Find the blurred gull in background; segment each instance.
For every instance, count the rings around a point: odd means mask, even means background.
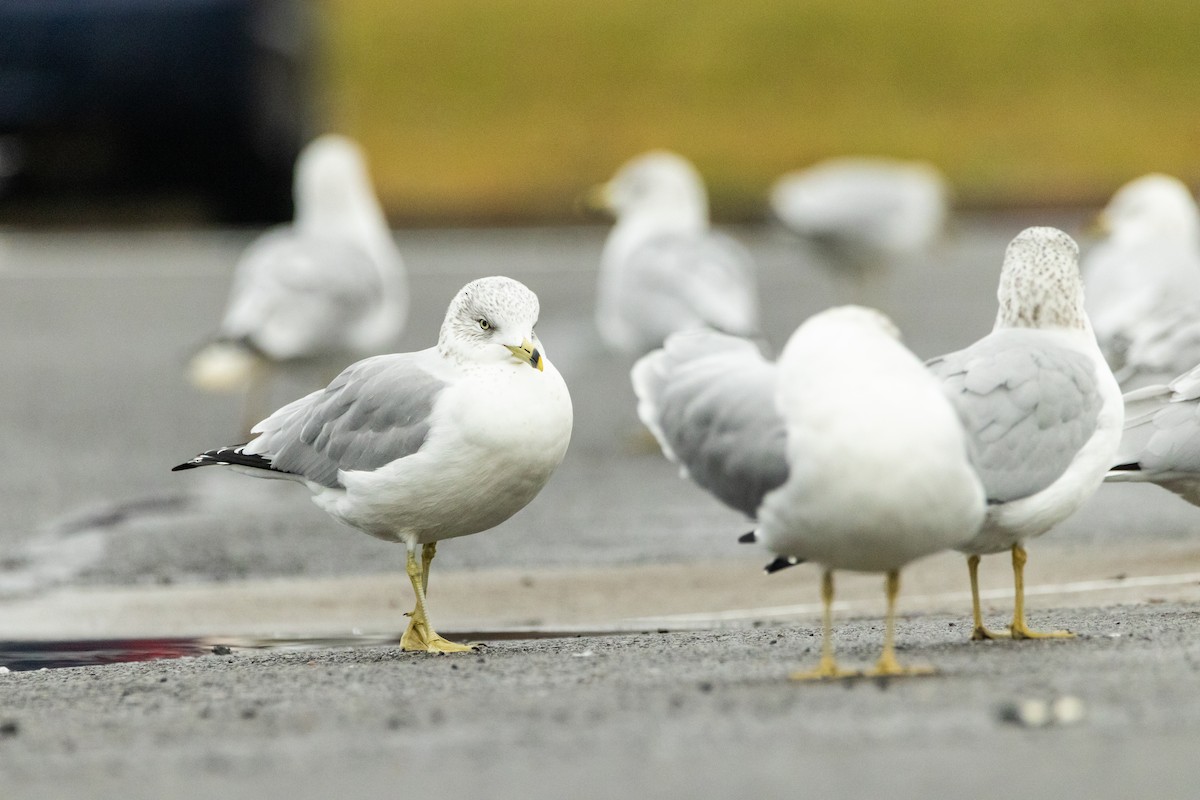
[[[590,201],[613,212],[617,218],[601,256],[597,295],[596,322],[603,341],[613,350],[637,356],[659,346],[674,331],[708,328],[742,336],[754,336],[759,329],[755,266],[747,250],[729,237],[710,230],[707,196],[700,173],[687,160],[668,151],[652,151],[627,162],[609,182],[594,190]]]
[[[199,387],[214,391],[243,391],[247,392],[245,428],[267,412],[265,390],[272,367],[319,361],[335,372],[349,361],[393,348],[404,327],[408,309],[407,279],[403,263],[372,188],[361,149],[349,138],[330,134],[315,139],[301,153],[295,166],[295,223],[269,231],[250,245],[237,264],[226,310],[214,340],[192,359],[189,378]]]
[[[254,438],[244,445],[208,450],[174,470],[222,464],[257,477],[290,479],[304,484],[313,494],[312,501],[336,519],[373,536],[407,545],[407,571],[416,596],[416,606],[400,645],[406,650],[447,653],[474,649],[445,639],[434,631],[427,617],[426,596],[430,567],[439,540],[485,531],[507,519],[534,499],[564,456],[572,431],[572,407],[567,388],[555,367],[544,357],[534,330],[540,312],[537,297],[518,281],[493,276],[468,283],[450,303],[436,346],[417,352],[377,356],[352,364],[326,388],[289,403],[253,428]]]
[[[1067,637],[1069,632],[1037,633],[1027,627],[1024,608],[1024,541],[1040,535],[1075,512],[1099,486],[1116,453],[1121,435],[1123,407],[1120,391],[1100,351],[1084,310],[1077,244],[1066,234],[1054,228],[1027,228],[1008,245],[998,288],[999,309],[992,333],[963,350],[930,360],[929,364],[966,425],[973,461],[987,493],[989,513],[977,537],[956,549],[968,554],[973,604],[974,640],[997,637],[983,625],[977,578],[980,556],[1011,549],[1015,588],[1015,604],[1010,633],[1013,638]]]
[[[1149,174],[1129,182],[1116,192],[1098,219],[1098,226],[1108,236],[1089,253],[1083,264],[1087,307],[1100,345],[1124,390],[1166,382],[1200,362],[1200,210],[1188,188],[1176,178],[1160,174]]]
[[[777,180],[770,191],[770,207],[775,217],[792,232],[827,248],[841,270],[848,271],[863,292],[867,276],[893,259],[921,251],[932,245],[942,235],[948,214],[948,187],[942,174],[931,164],[880,157],[840,157],[825,160],[807,168],[787,173]]]

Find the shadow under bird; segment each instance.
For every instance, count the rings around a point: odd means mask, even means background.
[[[468,282],[450,302],[436,346],[416,352],[375,356],[351,365],[327,386],[281,408],[253,427],[254,438],[244,444],[208,450],[174,470],[219,465],[257,477],[289,479],[307,486],[316,505],[341,522],[381,539],[406,545],[406,569],[417,599],[401,643],[402,649],[451,654],[473,648],[439,637],[429,621],[426,598],[430,568],[439,541],[490,529],[512,516],[537,496],[565,455],[572,429],[572,405],[564,380],[546,357],[534,330],[539,314],[538,298],[521,283],[502,276]]]
[[[408,310],[408,289],[405,268],[372,188],[361,148],[347,137],[327,133],[308,144],[296,161],[294,194],[296,213],[294,223],[268,231],[249,246],[236,266],[226,310],[214,339],[192,359],[188,375],[194,384],[209,391],[242,391],[246,393],[244,429],[268,411],[266,391],[272,371],[308,363],[327,370],[324,381],[350,361],[392,349],[404,328]]]
[[[667,336],[676,331],[707,328],[745,336],[755,336],[759,329],[759,311],[754,262],[748,251],[735,240],[710,228],[706,190],[699,172],[688,160],[668,151],[651,151],[625,163],[611,180],[591,191],[590,204],[612,212],[617,219],[605,243],[599,268],[595,319],[600,336],[612,351],[638,356],[660,346]]]

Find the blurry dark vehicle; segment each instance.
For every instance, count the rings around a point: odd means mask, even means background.
[[[159,201],[182,198],[210,219],[229,222],[262,223],[290,218],[292,164],[309,131],[309,68],[315,47],[310,3],[297,0],[0,0],[0,219],[29,208],[49,204],[83,209],[152,208]]]

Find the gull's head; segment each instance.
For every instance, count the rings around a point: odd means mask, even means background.
[[[540,371],[544,370],[545,362],[541,345],[534,330],[539,314],[538,297],[520,282],[500,275],[474,280],[462,288],[451,302],[441,329],[438,346],[442,354],[460,361],[484,364],[495,363],[521,363]]]
[[[870,307],[851,305],[844,305],[827,309],[812,316],[801,325],[813,334],[833,340],[860,335],[884,337],[895,340],[900,340],[900,331],[890,318],[880,311]]]
[[[1079,250],[1074,240],[1063,231],[1050,227],[1031,227],[1022,232],[1008,244],[1001,272],[998,291],[999,307],[996,328],[1049,328],[1088,329],[1084,304],[1083,288],[1078,261]]]
[[[1178,179],[1164,174],[1152,173],[1138,178],[1122,186],[1113,196],[1097,220],[1097,228],[1118,240],[1134,243],[1166,239],[1193,242],[1200,240],[1200,210],[1187,186]]]
[[[619,218],[627,214],[654,211],[685,213],[706,220],[708,214],[706,189],[700,173],[687,159],[666,150],[655,150],[638,156],[624,164],[608,182],[597,187],[589,194],[589,204],[609,211]]]
[[[294,194],[297,224],[303,227],[319,226],[361,213],[364,208],[377,209],[363,151],[352,139],[336,134],[326,134],[316,138],[305,147],[297,159],[294,176]]]

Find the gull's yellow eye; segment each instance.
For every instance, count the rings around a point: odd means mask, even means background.
[[[478,323],[481,329],[486,331],[492,328],[491,324],[484,318],[479,318]]]

